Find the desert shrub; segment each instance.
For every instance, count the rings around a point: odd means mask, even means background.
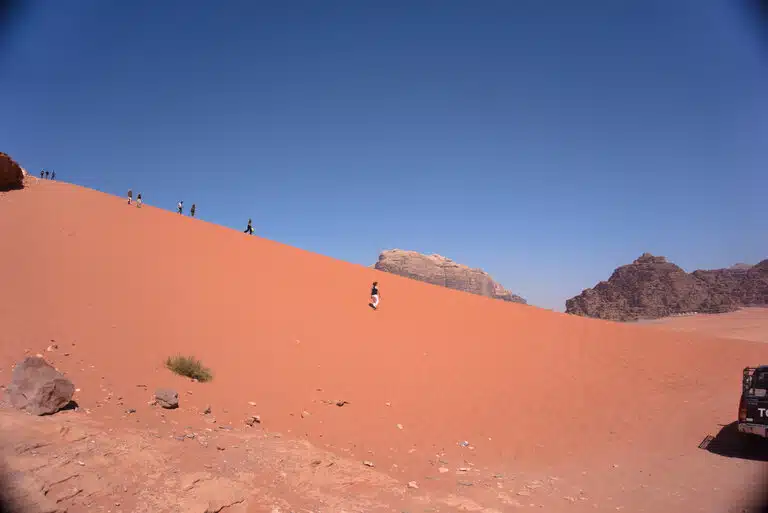
[[[198,380],[198,381],[203,382],[209,381],[213,378],[209,368],[208,370],[201,362],[192,356],[187,357],[179,355],[172,357],[168,357],[165,364],[167,368],[177,374]]]

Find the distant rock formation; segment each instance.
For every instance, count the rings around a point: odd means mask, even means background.
[[[393,249],[381,253],[374,268],[383,271],[441,286],[505,301],[527,304],[525,299],[506,290],[486,273],[480,269],[474,269],[454,262],[450,259],[439,255],[427,255],[412,251]]]
[[[584,290],[581,294],[566,301],[566,313],[609,320],[626,321],[658,318],[678,314],[695,312],[704,313],[720,313],[735,310],[742,306],[768,305],[768,259],[754,266],[739,264],[728,269],[700,270],[689,273],[662,257],[645,253],[631,264],[618,267],[608,280],[600,282],[593,288]]]
[[[22,189],[24,185],[24,177],[25,175],[21,167],[7,154],[0,152],[0,191],[4,192],[17,189]]]

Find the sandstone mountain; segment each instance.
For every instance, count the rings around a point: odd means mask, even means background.
[[[480,269],[474,269],[457,263],[448,258],[436,254],[427,255],[412,251],[394,249],[385,251],[380,254],[377,262],[373,267],[379,270],[441,286],[505,301],[527,304],[525,299],[508,291],[495,281],[485,272]]]
[[[21,167],[7,154],[0,152],[0,191],[7,191],[24,188],[24,173]]]
[[[566,301],[566,313],[611,320],[625,321],[658,318],[674,314],[694,312],[707,313],[720,313],[735,310],[742,306],[768,305],[768,259],[754,266],[739,264],[728,269],[700,270],[689,273],[662,257],[645,253],[631,264],[618,267],[608,280],[600,282],[593,288],[584,290],[581,294]]]

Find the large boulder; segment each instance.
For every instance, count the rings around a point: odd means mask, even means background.
[[[752,266],[741,264],[728,269],[708,270],[699,270],[689,273],[662,257],[645,253],[631,264],[617,268],[607,281],[603,281],[566,302],[566,313],[609,320],[626,321],[658,318],[676,314],[696,312],[703,313],[720,313],[735,310],[742,306],[768,305],[768,260]]]
[[[21,167],[8,155],[0,151],[0,192],[3,192],[18,189],[22,189],[24,185],[24,173]]]
[[[70,403],[75,390],[71,381],[64,376],[41,357],[27,357],[14,368],[11,382],[7,389],[7,395],[10,402],[14,407],[28,412],[34,415],[44,415],[56,413]]]
[[[427,255],[412,251],[395,249],[382,252],[374,266],[375,269],[437,285],[501,300],[526,304],[526,300],[521,297],[510,292],[492,279],[490,275],[480,269],[474,269],[457,263],[448,258],[436,254]]]

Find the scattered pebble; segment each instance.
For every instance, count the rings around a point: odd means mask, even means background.
[[[445,467],[441,467],[437,470],[441,473],[445,473],[449,472],[449,469]]]
[[[363,465],[367,466],[368,467],[374,467],[374,463],[370,461],[366,460],[364,462],[363,460]]]
[[[131,414],[136,413],[136,409],[130,408],[125,410],[127,414]]]
[[[462,447],[467,447],[469,446],[469,442],[467,441],[463,441],[458,443],[458,445]]]
[[[203,412],[204,415],[208,415],[212,413],[212,409],[210,405],[208,405]]]
[[[403,425],[398,423],[397,425],[396,425],[398,429],[402,430],[403,429]]]
[[[351,404],[347,401],[345,400],[338,400],[334,403],[339,407],[341,407],[347,404]]]
[[[302,411],[301,416],[301,418],[305,418],[310,416],[311,414],[307,411]]]
[[[259,415],[252,415],[247,418],[245,422],[248,426],[252,426],[256,424],[260,424],[261,420]]]
[[[417,481],[410,481],[408,484],[408,488],[414,489],[418,489],[419,488],[417,483],[415,482]]]
[[[391,403],[390,402],[386,402],[385,404],[387,407],[391,407]]]
[[[251,406],[256,406],[256,403],[254,401],[250,401],[247,403]]]

